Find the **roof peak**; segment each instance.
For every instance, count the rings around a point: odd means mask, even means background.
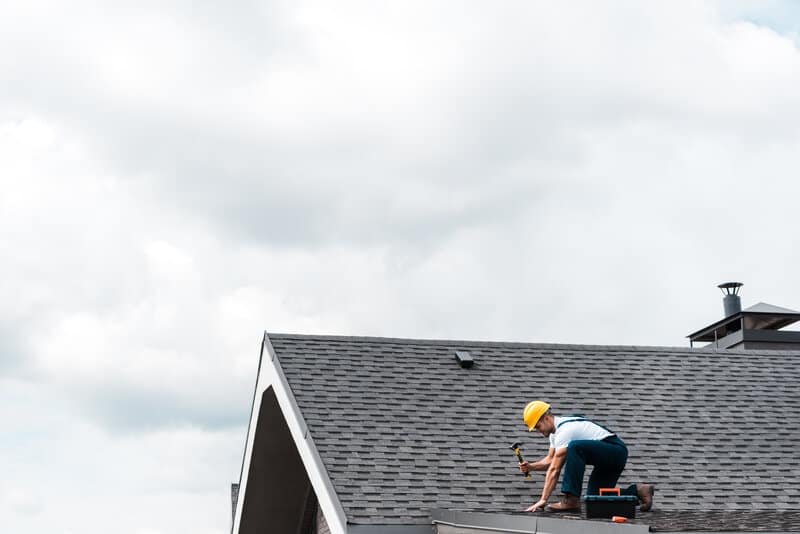
[[[744,313],[764,313],[787,314],[800,314],[800,312],[792,309],[785,308],[762,302],[759,302],[741,311]]]

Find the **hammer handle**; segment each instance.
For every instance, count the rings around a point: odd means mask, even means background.
[[[519,461],[519,463],[523,463],[524,461],[523,457],[519,448],[517,448],[516,450],[515,448],[515,453]],[[525,477],[526,479],[530,478],[530,473],[525,473]]]

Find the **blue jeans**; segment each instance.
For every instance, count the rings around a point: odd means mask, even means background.
[[[615,435],[602,440],[578,440],[570,442],[567,448],[567,454],[562,481],[562,493],[577,496],[581,496],[582,484],[586,464],[594,466],[587,485],[587,495],[598,495],[600,488],[614,488],[627,462],[628,451],[624,442]],[[621,490],[621,494],[637,496],[637,488],[634,484]]]

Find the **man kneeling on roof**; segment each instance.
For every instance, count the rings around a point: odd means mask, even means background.
[[[585,468],[587,464],[594,466],[587,485],[587,494],[598,495],[601,488],[614,488],[626,464],[628,453],[625,443],[612,431],[581,416],[559,417],[552,414],[549,403],[534,401],[527,405],[524,411],[524,420],[530,431],[536,430],[551,441],[547,457],[533,463],[522,462],[519,467],[522,472],[547,471],[540,500],[525,510],[532,513],[542,508],[554,512],[580,511],[580,498]],[[652,506],[654,487],[650,484],[633,484],[621,490],[621,495],[636,495],[641,503],[640,509],[647,512]],[[560,502],[547,506],[548,500],[557,483],[563,466],[564,474],[561,488],[564,496]]]

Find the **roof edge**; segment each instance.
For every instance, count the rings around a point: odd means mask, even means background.
[[[365,336],[277,333],[266,333],[267,336],[276,339],[333,341],[353,343],[388,343],[433,345],[475,347],[504,347],[511,348],[566,349],[579,351],[612,350],[623,352],[645,352],[706,353],[710,354],[719,352],[748,354],[769,353],[800,353],[800,351],[776,350],[766,350],[724,349],[704,347],[699,348],[670,346],[607,345],[520,342],[438,339]]]
[[[695,339],[713,331],[718,328],[727,324],[746,317],[757,316],[772,317],[788,319],[795,319],[783,326],[788,326],[800,320],[800,312],[793,312],[789,313],[779,312],[765,312],[743,310],[715,322],[703,328],[685,336],[686,338]]]
[[[434,534],[433,524],[348,524],[347,530],[347,534]]]
[[[463,528],[522,534],[546,533],[551,534],[573,534],[587,532],[591,532],[595,534],[647,534],[651,530],[648,524],[620,524],[603,521],[596,521],[580,519],[568,519],[549,517],[545,517],[540,514],[519,514],[453,511],[449,510],[437,509],[430,512],[433,522]]]
[[[292,432],[295,444],[306,468],[320,507],[325,517],[332,534],[345,534],[347,530],[347,521],[346,514],[335,490],[333,483],[310,433],[308,427],[272,344],[269,333],[265,331],[264,340],[264,348],[270,356],[269,361],[277,379],[273,385],[276,386],[276,393],[282,394],[287,402],[289,410],[282,409]]]
[[[235,502],[230,532],[234,534],[234,529],[238,526],[244,501],[244,488],[242,488],[243,479],[246,483],[246,467],[249,457],[248,450],[251,446],[251,432],[254,438],[255,429],[254,420],[256,413],[257,402],[263,359],[263,351],[264,343],[267,338],[267,333],[264,332],[262,339],[257,368],[256,379],[254,386],[250,415],[248,419],[248,423],[243,454],[238,483],[237,497]]]
[[[268,332],[264,332],[259,360],[259,370],[251,413],[252,432],[248,431],[243,464],[243,472],[240,478],[240,492],[232,530],[234,534],[240,529],[242,509],[247,490],[247,485],[249,472],[245,470],[244,465],[248,465],[253,453],[253,442],[258,428],[256,423],[260,410],[261,398],[269,388],[273,388],[282,414],[289,428],[291,436],[305,469],[332,534],[348,534],[346,515],[320,454],[308,430],[307,425],[270,340]]]

